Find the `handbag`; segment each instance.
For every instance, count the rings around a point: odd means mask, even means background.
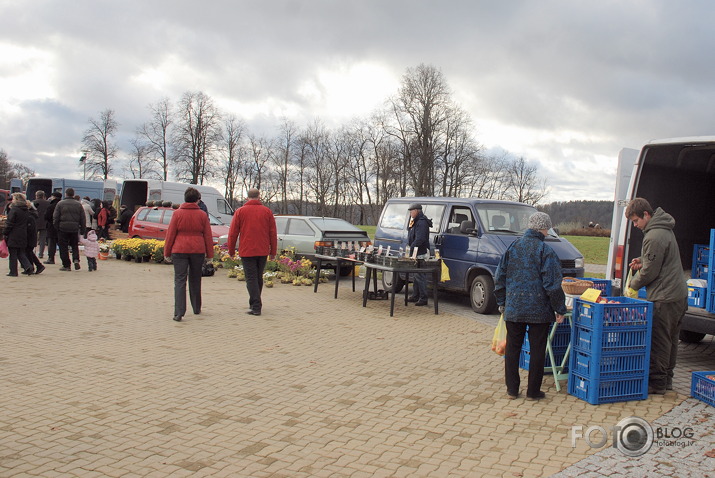
[[[0,240],[0,258],[7,258],[9,255],[9,250],[5,239]]]
[[[499,320],[493,335],[492,343],[491,348],[496,354],[500,356],[504,356],[506,351],[506,338],[507,332],[503,313],[502,313]]]
[[[203,266],[202,267],[202,277],[213,276],[215,272],[215,270],[214,266],[212,262],[204,262]]]

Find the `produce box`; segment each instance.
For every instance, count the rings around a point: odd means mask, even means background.
[[[648,379],[647,374],[636,377],[625,377],[610,379],[591,379],[585,376],[577,374],[572,370],[570,373],[568,383],[568,393],[591,404],[596,405],[604,403],[608,403],[647,399],[648,395]]]
[[[579,299],[575,300],[573,317],[574,319],[574,325],[591,328],[604,326],[606,328],[615,326],[619,327],[630,326],[646,326],[652,319],[653,304],[647,301],[625,297],[605,297],[610,303],[598,303],[590,302]]]
[[[530,351],[522,349],[521,354],[520,352],[519,367],[528,371],[530,364]],[[566,352],[566,348],[559,350],[552,348],[556,365],[560,366],[562,362]],[[548,352],[547,352],[545,357],[545,361],[544,365],[545,369],[545,373],[549,374],[552,373],[551,366],[551,361]],[[568,369],[568,361],[565,365],[564,372]]]
[[[602,291],[602,295],[606,296],[610,296],[612,291],[612,285],[610,280],[605,279],[589,278],[585,277],[581,279],[583,280],[592,281],[594,285],[591,287]]]
[[[688,305],[691,307],[704,308],[705,306],[707,295],[707,288],[688,286]]]
[[[577,350],[572,351],[571,368],[575,374],[592,379],[608,380],[622,377],[647,376],[649,368],[649,364],[646,360],[646,356],[642,353],[628,354],[621,354],[606,356],[601,356],[599,360],[592,354]]]
[[[715,371],[711,371],[707,372],[692,372],[691,391],[691,396],[700,400],[714,407],[715,407]]]

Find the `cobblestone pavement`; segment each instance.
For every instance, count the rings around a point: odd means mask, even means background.
[[[610,449],[595,450],[582,441],[571,447],[571,426],[615,423],[634,414],[652,423],[678,424],[674,417],[712,420],[712,410],[677,391],[643,401],[594,406],[556,390],[552,378],[545,378],[546,401],[505,400],[502,360],[489,350],[493,317],[476,316],[454,299],[442,300],[438,317],[430,307],[396,305],[395,316],[390,318],[388,301],[371,301],[361,308],[361,295],[344,284],[336,301],[331,283],[312,293],[312,288],[281,285],[264,290],[264,316],[246,316],[247,297],[244,284],[222,274],[204,279],[203,312],[180,323],[172,322],[172,267],[112,260],[99,262],[99,271],[60,272],[56,265],[37,277],[1,278],[5,302],[1,322],[0,377],[3,399],[0,420],[0,476],[284,476],[288,477],[329,476],[546,476],[574,470],[625,472],[631,461],[622,464]],[[712,435],[697,430],[693,456],[677,459],[691,470],[713,470],[715,461],[701,452],[714,447]],[[589,461],[594,454],[614,465],[593,470]],[[659,446],[645,457],[672,448]],[[713,430],[712,422],[703,421],[706,430]]]

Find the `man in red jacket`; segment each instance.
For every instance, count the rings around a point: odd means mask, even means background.
[[[262,308],[261,293],[263,285],[263,275],[268,256],[272,258],[277,254],[277,231],[275,219],[271,210],[262,204],[259,198],[260,194],[258,189],[253,188],[248,191],[248,201],[235,212],[230,227],[228,241],[228,251],[231,257],[234,256],[236,244],[238,239],[238,252],[243,264],[249,298],[249,309],[246,314],[260,316]]]

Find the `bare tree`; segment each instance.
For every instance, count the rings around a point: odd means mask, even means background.
[[[186,92],[179,103],[177,124],[174,130],[173,142],[176,151],[177,175],[180,180],[184,180],[194,184],[203,184],[204,180],[214,174],[212,153],[220,137],[220,114],[212,99],[202,92]]]
[[[90,127],[85,132],[82,142],[86,155],[84,167],[90,172],[90,178],[106,180],[112,171],[112,166],[111,161],[117,156],[118,148],[113,142],[113,138],[118,129],[119,125],[115,118],[115,112],[111,109],[107,109],[100,113],[99,119],[89,118]]]
[[[292,167],[296,146],[296,137],[298,129],[295,123],[283,117],[280,127],[280,136],[276,141],[275,154],[273,157],[277,175],[277,182],[278,196],[280,200],[279,213],[287,214],[289,205],[289,186],[292,174]]]
[[[528,163],[523,157],[519,157],[510,164],[507,169],[508,187],[508,191],[512,199],[516,201],[534,205],[546,196],[546,178],[540,181],[536,174],[537,167]]]
[[[131,156],[129,160],[129,169],[133,178],[138,179],[142,178],[149,179],[162,179],[163,177],[160,171],[161,164],[157,159],[149,157],[150,146],[145,143],[142,136],[138,134],[130,141],[131,147]]]
[[[145,123],[139,128],[138,133],[147,141],[146,153],[158,161],[161,166],[162,172],[160,177],[164,180],[168,180],[170,134],[169,129],[173,121],[171,104],[168,98],[163,98],[156,103],[148,105],[151,115],[149,121]]]
[[[330,133],[319,120],[315,120],[306,130],[302,139],[306,145],[305,179],[308,199],[315,203],[317,215],[325,216],[329,215],[330,194],[332,190],[334,172],[331,168],[330,153]]]
[[[238,192],[236,189],[244,162],[245,149],[241,144],[246,131],[246,125],[233,115],[229,115],[224,121],[223,126],[223,132],[219,144],[219,148],[223,157],[223,167],[222,169],[224,177],[225,195],[233,207],[236,207],[236,195]]]
[[[0,149],[0,189],[9,189],[11,180],[20,178],[25,183],[30,178],[36,176],[35,171],[29,167],[21,163],[11,162],[7,153],[4,149]]]

